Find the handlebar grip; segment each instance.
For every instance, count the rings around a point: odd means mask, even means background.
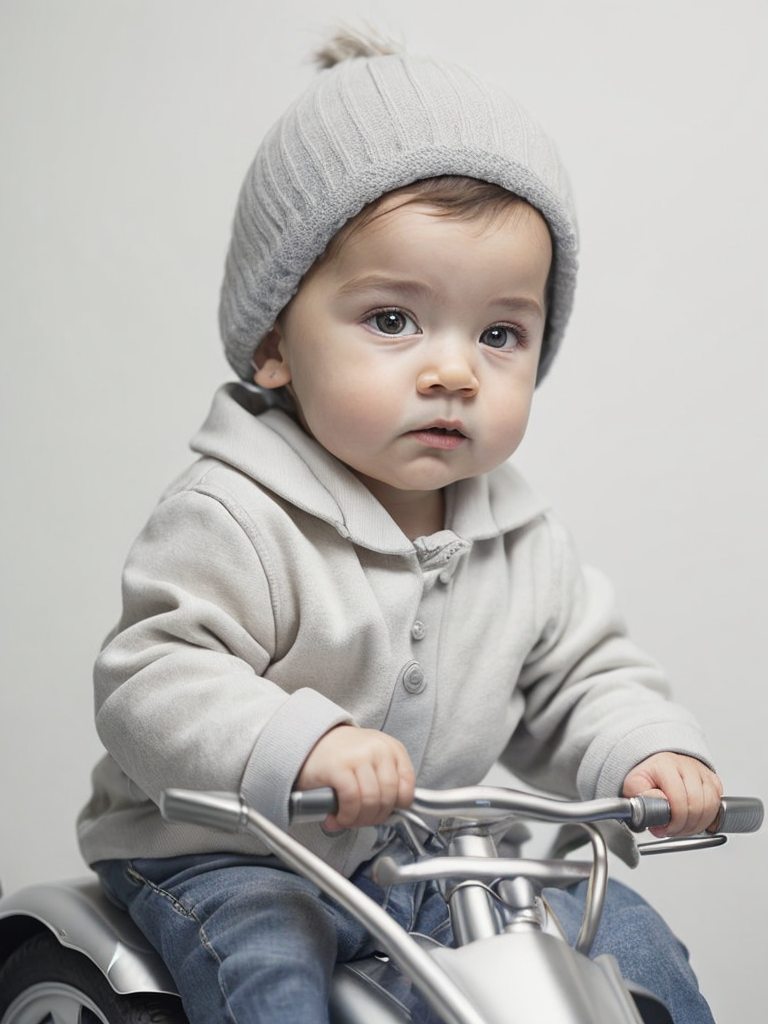
[[[239,831],[246,823],[246,811],[243,803],[237,795],[228,793],[202,792],[180,789],[168,789],[161,793],[159,806],[162,814],[167,820],[184,822],[231,832]]]
[[[335,791],[329,787],[323,787],[304,791],[295,790],[291,793],[289,815],[292,823],[300,823],[324,820],[329,814],[334,814],[338,809],[338,799]]]
[[[640,832],[653,827],[662,827],[668,824],[670,819],[670,805],[664,797],[652,797],[641,795],[629,799],[633,815],[628,823],[633,832]]]
[[[758,798],[750,797],[733,797],[727,796],[722,798],[718,816],[707,831],[711,833],[750,833],[758,831],[762,826],[764,814],[763,802]]]
[[[247,808],[237,794],[198,791],[179,789],[167,789],[161,793],[159,805],[162,816],[171,821],[186,822],[205,827],[234,832],[243,829],[247,821]],[[338,810],[338,801],[335,791],[329,787],[305,791],[293,791],[290,797],[289,817],[292,823],[302,822],[321,821]]]

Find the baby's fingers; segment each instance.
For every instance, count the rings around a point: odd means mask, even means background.
[[[670,821],[666,827],[650,829],[655,836],[678,836],[694,834],[705,830],[716,817],[722,792],[721,780],[706,765],[694,758],[669,752],[664,752],[649,757],[634,768],[626,778],[623,791],[626,796],[644,795],[651,796],[664,796],[670,804]]]
[[[413,798],[414,774],[406,749],[399,741],[379,731],[348,726],[338,726],[319,740],[305,761],[297,781],[298,788],[331,787],[337,792],[338,808],[336,814],[327,818],[326,825],[329,829],[358,827],[379,824],[388,818],[395,806],[408,806]]]
[[[386,819],[391,812],[397,792],[397,774],[388,764],[377,769],[371,764],[363,763],[350,773],[343,784],[337,786],[338,812],[328,824],[332,827],[345,828],[354,828],[377,824]]]

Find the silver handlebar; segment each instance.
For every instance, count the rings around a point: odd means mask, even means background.
[[[607,798],[588,801],[568,801],[497,787],[477,786],[444,790],[417,789],[411,810],[418,814],[441,818],[450,817],[472,820],[482,820],[513,813],[543,821],[588,823],[601,820],[614,819],[626,822],[633,831],[640,832],[647,828],[666,824],[669,819],[669,804],[661,798]],[[164,816],[172,820],[184,820],[208,827],[232,831],[243,830],[247,820],[247,809],[238,796],[227,793],[204,793],[175,789],[163,791],[160,806]],[[757,797],[722,797],[719,815],[708,832],[744,833],[757,832],[762,825],[764,814],[763,802]],[[293,822],[320,820],[337,810],[336,794],[330,787],[307,791],[293,791],[290,800],[290,815]]]
[[[444,790],[417,790],[411,809],[418,813],[434,816],[465,818],[476,820],[498,817],[499,813],[518,814],[528,818],[556,823],[578,822],[585,823],[611,819],[623,821],[634,831],[642,831],[649,827],[665,825],[669,820],[669,805],[665,799],[640,796],[629,798],[605,798],[588,801],[563,800],[515,790],[485,786],[478,786]]]
[[[454,818],[477,821],[492,819],[504,814],[518,814],[539,820],[558,823],[569,822],[588,823],[601,820],[613,819],[626,822],[633,831],[642,831],[649,827],[666,824],[669,819],[669,806],[666,800],[641,796],[630,798],[606,798],[589,801],[562,800],[504,788],[487,786],[476,786],[441,790],[416,789],[414,799],[409,810],[416,814],[436,818]],[[320,820],[337,810],[336,795],[332,789],[327,787],[308,791],[293,791],[290,800],[291,821],[306,821]]]

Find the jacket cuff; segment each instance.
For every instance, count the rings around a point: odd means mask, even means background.
[[[319,739],[331,729],[340,724],[354,724],[351,716],[343,709],[312,689],[304,688],[293,693],[272,716],[258,737],[242,779],[241,795],[248,804],[283,829],[288,829],[289,799],[297,776],[306,758]]]
[[[617,740],[600,737],[591,744],[579,768],[577,783],[580,794],[586,799],[621,795],[624,781],[628,773],[639,763],[655,753],[671,752],[696,758],[714,771],[710,754],[701,732],[695,724],[677,720],[673,722],[649,724],[635,729],[629,734]]]

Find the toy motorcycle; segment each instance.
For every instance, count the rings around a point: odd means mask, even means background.
[[[724,798],[714,830],[699,836],[636,844],[631,834],[667,822],[669,810],[666,801],[640,797],[571,802],[505,788],[480,786],[442,791],[418,790],[411,808],[394,814],[391,822],[413,854],[406,864],[384,855],[377,861],[373,879],[383,886],[426,879],[438,879],[449,907],[456,945],[450,949],[405,932],[381,908],[336,871],[234,795],[171,790],[164,792],[161,807],[165,817],[229,831],[246,830],[259,838],[290,869],[305,876],[357,917],[376,940],[382,954],[336,967],[329,1012],[334,1024],[403,1024],[414,1019],[400,995],[413,985],[424,1000],[431,1023],[463,1024],[672,1024],[669,1012],[654,995],[623,979],[611,956],[587,957],[600,920],[608,873],[607,838],[630,862],[649,854],[724,844],[727,832],[756,832],[763,822],[763,802],[753,798]],[[187,1024],[170,974],[125,912],[111,904],[95,878],[31,886],[0,900],[0,1024]],[[542,895],[543,888],[568,886],[588,880],[586,908],[576,944],[571,947]],[[559,823],[562,827],[550,858],[522,858],[520,846],[530,836],[523,819]],[[335,795],[330,789],[292,794],[292,820],[321,820],[335,809]],[[586,862],[565,856],[573,847],[574,833],[583,831],[593,851]]]

